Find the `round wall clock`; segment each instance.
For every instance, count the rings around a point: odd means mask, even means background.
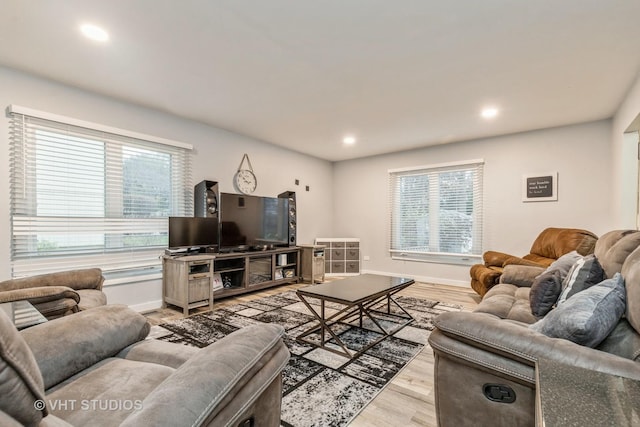
[[[257,186],[257,179],[254,173],[249,159],[247,154],[244,154],[240,164],[234,178],[234,183],[238,191],[244,194],[251,194],[256,190]],[[247,167],[242,167],[246,159]]]

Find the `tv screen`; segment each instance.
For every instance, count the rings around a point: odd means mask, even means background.
[[[227,193],[220,193],[221,236],[220,245],[221,249],[262,246],[263,245],[288,246],[288,199],[252,196]]]
[[[169,248],[199,247],[210,247],[217,246],[219,242],[219,226],[218,219],[213,217],[169,217]]]

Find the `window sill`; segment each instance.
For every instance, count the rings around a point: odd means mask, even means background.
[[[469,266],[482,262],[482,255],[470,255],[448,254],[422,254],[398,252],[392,252],[390,257],[394,260],[398,260],[416,262],[420,262],[444,264],[460,265]]]

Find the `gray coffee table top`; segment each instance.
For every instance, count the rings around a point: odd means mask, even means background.
[[[315,285],[299,289],[297,292],[305,296],[312,297],[317,297],[326,300],[351,304],[356,304],[363,301],[368,300],[378,295],[385,295],[396,289],[401,289],[414,283],[414,280],[409,278],[393,277],[370,274],[363,274],[358,276],[353,276],[332,282]]]

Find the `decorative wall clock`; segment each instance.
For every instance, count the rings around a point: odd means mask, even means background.
[[[256,190],[257,186],[257,179],[253,171],[248,155],[245,153],[241,161],[237,171],[234,178],[234,183],[238,191],[244,194],[251,194]],[[246,166],[243,166],[245,162],[246,159]]]

